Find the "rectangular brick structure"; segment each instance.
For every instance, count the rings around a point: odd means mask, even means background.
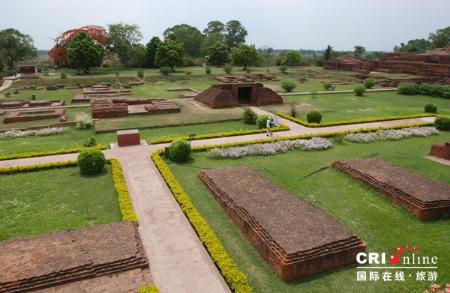
[[[433,156],[444,159],[449,160],[450,160],[450,142],[444,142],[446,143],[438,144],[433,144],[431,148],[430,155]]]
[[[117,131],[117,136],[118,146],[120,147],[136,145],[140,145],[140,134],[138,130],[137,129],[133,129],[131,130],[123,130]]]
[[[34,110],[11,112],[5,117],[3,122],[6,124],[10,123],[23,122],[40,120],[53,119],[58,119],[65,114],[65,108],[60,108],[58,109],[53,109],[45,110],[47,109],[39,110]]]
[[[333,167],[344,172],[361,181],[380,192],[393,202],[405,208],[421,220],[433,219],[450,216],[450,185],[432,180],[416,173],[391,164],[383,160],[374,158],[360,159],[334,162]]]
[[[147,268],[148,264],[142,248],[136,224],[132,222],[116,222],[118,223],[105,224],[77,230],[67,230],[47,234],[4,241],[0,241],[0,257],[1,261],[0,272],[0,292],[24,292],[53,286],[83,279],[91,278],[138,268]]]
[[[212,192],[216,199],[262,257],[269,264],[282,280],[289,281],[327,271],[335,268],[354,263],[358,252],[365,251],[366,244],[345,227],[319,209],[272,183],[262,175],[247,167],[227,167],[218,169],[202,170],[199,174],[200,178]]]

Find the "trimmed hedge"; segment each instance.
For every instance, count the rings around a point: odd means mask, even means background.
[[[378,122],[381,121],[395,120],[415,118],[430,117],[436,116],[437,115],[423,113],[411,115],[395,116],[373,117],[359,119],[343,121],[339,121],[322,123],[318,124],[319,123],[309,123],[306,121],[296,118],[290,116],[281,112],[277,112],[276,115],[296,123],[309,127],[322,127],[331,126],[344,125],[360,123]]]
[[[397,90],[398,93],[404,95],[423,95],[435,97],[439,97],[443,98],[450,99],[450,85],[428,84],[421,84],[406,82],[407,83],[402,83],[398,85]]]
[[[436,118],[434,124],[436,128],[440,130],[444,130],[446,131],[450,130],[450,116],[440,116]]]
[[[188,140],[196,140],[216,138],[225,137],[238,136],[252,134],[264,133],[267,131],[264,129],[252,129],[248,130],[243,130],[227,132],[223,132],[200,135],[190,138],[188,136],[170,137],[165,137],[153,139],[148,142],[151,144],[170,143],[177,140],[181,139]],[[271,128],[272,132],[282,131],[290,130],[288,126],[282,124],[278,127]]]
[[[308,123],[313,123],[320,124],[320,123],[322,119],[322,114],[318,111],[311,111],[307,112],[307,119]]]
[[[18,153],[12,154],[0,155],[0,161],[3,160],[8,160],[25,158],[36,157],[47,156],[63,154],[76,153],[86,150],[94,149],[105,150],[107,147],[104,145],[99,144],[99,145],[92,147],[78,147],[65,149],[61,149],[53,151],[39,152],[30,152]]]
[[[230,287],[235,292],[253,292],[252,288],[249,283],[246,275],[242,272],[239,269],[230,256],[229,256],[220,240],[206,221],[197,210],[192,203],[189,197],[178,182],[173,174],[159,155],[164,151],[160,150],[154,152],[151,156],[152,159],[181,208],[198,235],[201,241],[208,251],[214,263],[216,264],[225,280]]]
[[[145,285],[147,286],[143,286],[139,288],[137,293],[157,293],[159,292],[158,288],[154,285]]]
[[[85,175],[91,176],[100,174],[104,169],[106,161],[104,154],[100,150],[94,149],[89,150],[85,150],[79,153],[77,160],[81,173]]]
[[[106,162],[111,165],[112,173],[112,177],[115,189],[118,195],[118,202],[122,217],[122,221],[132,221],[138,223],[137,217],[135,213],[129,196],[128,189],[123,176],[121,167],[119,161],[116,159],[110,159]],[[0,175],[6,175],[20,173],[31,172],[43,170],[62,168],[75,167],[78,165],[76,161],[65,161],[63,162],[58,162],[37,164],[21,166],[17,166],[0,168]]]
[[[168,151],[169,152],[165,151],[166,156],[168,153],[170,160],[177,163],[182,163],[187,161],[190,157],[191,151],[191,146],[189,142],[185,140],[178,140],[174,142],[168,147]]]

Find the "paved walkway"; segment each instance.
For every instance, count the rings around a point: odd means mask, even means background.
[[[13,83],[13,80],[7,79],[5,79],[0,87],[0,92],[1,92],[11,87]]]
[[[317,94],[336,94],[349,93],[353,93],[353,90],[336,90],[332,91],[319,91],[315,93]],[[382,92],[395,91],[398,89],[394,87],[387,87],[385,88],[368,89],[365,91],[370,92]],[[305,92],[292,92],[288,93],[284,92],[279,93],[279,95],[284,96],[290,96],[305,95],[309,95],[312,93],[307,91]]]
[[[157,169],[150,158],[150,153],[165,145],[137,146],[104,150],[106,157],[111,158],[116,158],[120,161],[133,204],[139,220],[139,230],[144,249],[150,261],[150,269],[153,281],[161,292],[230,292],[230,291],[193,229],[181,210]],[[309,128],[281,118],[280,122],[289,126],[291,130],[275,133],[274,136],[284,136],[326,132],[374,127],[399,125],[407,123],[426,122],[432,122],[435,117],[428,117],[379,122],[366,123],[318,128]],[[24,165],[72,160],[76,160],[77,154],[60,155],[0,161],[0,167]],[[248,135],[192,141],[195,146],[245,141],[267,138],[265,134]],[[267,112],[255,107],[251,107],[257,114],[267,114]]]

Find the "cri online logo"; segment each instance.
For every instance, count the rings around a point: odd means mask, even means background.
[[[378,264],[387,264],[387,261],[391,265],[396,265],[400,263],[402,265],[436,265],[438,261],[438,256],[421,256],[416,247],[416,246],[405,245],[404,247],[400,246],[395,249],[395,252],[390,254],[386,262],[386,253],[368,252],[370,253],[363,252],[356,254],[356,260],[358,264],[367,264],[371,265]]]

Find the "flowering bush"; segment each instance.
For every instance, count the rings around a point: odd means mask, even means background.
[[[322,150],[327,149],[332,147],[332,143],[328,140],[320,137],[314,137],[309,139],[286,140],[269,143],[262,143],[236,147],[220,147],[209,150],[209,156],[212,158],[238,158],[246,156],[263,155],[272,155],[285,152],[292,149],[299,149],[305,151]]]
[[[68,130],[68,128],[64,128],[48,127],[49,128],[45,128],[33,130],[12,130],[1,133],[0,134],[0,138],[13,138],[31,136],[47,136],[59,134],[63,133]]]
[[[362,143],[375,141],[382,140],[397,140],[413,136],[418,137],[424,137],[437,134],[440,132],[436,128],[432,127],[410,127],[408,128],[399,129],[379,130],[374,132],[358,133],[350,133],[345,136],[345,139],[352,142],[362,142]]]

